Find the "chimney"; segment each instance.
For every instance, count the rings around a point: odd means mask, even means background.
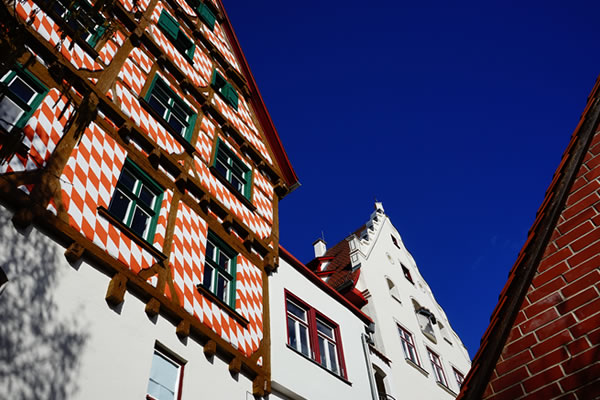
[[[322,238],[318,238],[313,244],[315,257],[321,257],[325,254],[327,249],[326,244],[326,243]]]

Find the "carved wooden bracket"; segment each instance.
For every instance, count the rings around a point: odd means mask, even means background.
[[[217,346],[215,341],[211,340],[210,340],[206,342],[206,343],[203,350],[206,357],[209,358],[213,357],[216,354],[217,350]]]
[[[229,364],[229,371],[232,375],[236,375],[240,373],[242,365],[242,361],[240,357],[235,357]]]
[[[85,248],[78,243],[74,241],[66,250],[64,254],[66,259],[70,264],[74,264],[75,263],[81,259],[84,253]]]
[[[155,298],[151,298],[146,305],[145,310],[145,311],[148,316],[148,317],[152,318],[159,314],[160,310],[160,302]]]
[[[189,321],[185,319],[186,320],[182,320],[177,326],[176,329],[176,333],[179,338],[185,338],[189,336],[190,332],[190,325]]]
[[[126,285],[128,280],[126,276],[121,273],[117,273],[111,280],[109,284],[105,299],[110,305],[115,306],[119,305],[124,301],[124,297],[126,289]]]

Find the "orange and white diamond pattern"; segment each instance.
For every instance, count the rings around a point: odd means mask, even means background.
[[[267,150],[265,145],[258,135],[258,133],[252,130],[245,124],[241,120],[223,100],[218,96],[213,96],[212,103],[217,106],[217,108],[227,119],[231,121],[238,131],[253,145],[268,162],[272,164],[272,161]]]
[[[271,226],[259,216],[252,212],[216,178],[212,174],[206,165],[197,157],[194,157],[194,164],[201,183],[214,196],[229,210],[235,215],[259,237],[263,239],[269,237],[271,233]],[[190,171],[190,175],[194,177],[193,171]]]
[[[33,170],[44,167],[47,161],[64,133],[64,128],[68,119],[73,111],[73,107],[69,106],[65,109],[67,102],[66,97],[62,96],[58,90],[52,89],[46,96],[38,108],[29,120],[23,130],[25,136],[22,143],[30,149],[26,159],[19,155],[14,156],[8,163],[0,165],[0,173]]]
[[[16,2],[16,9],[19,16],[28,23],[46,40],[53,46],[60,47],[61,54],[74,66],[79,69],[86,69],[92,71],[97,71],[102,70],[102,66],[94,61],[91,56],[80,47],[77,43],[73,43],[72,38],[68,37],[61,41],[61,31],[59,26],[30,0]]]
[[[242,255],[237,255],[236,292],[236,311],[249,320],[250,324],[245,328],[218,305],[204,297],[197,289],[197,285],[201,283],[205,259],[207,228],[207,223],[185,204],[181,202],[178,208],[178,215],[174,232],[173,243],[170,265],[181,306],[190,314],[214,330],[217,334],[247,355],[251,355],[258,347],[262,338],[262,282],[259,269],[251,265]]]
[[[273,187],[266,177],[258,170],[255,169],[253,174],[255,187],[257,187],[265,194],[268,199],[273,199]]]
[[[108,135],[93,122],[86,130],[80,142],[73,151],[61,176],[62,190],[62,200],[69,217],[69,224],[113,257],[124,263],[135,273],[154,264],[156,260],[151,254],[138,245],[98,214],[98,207],[103,206],[107,209],[126,158],[126,152]],[[165,226],[161,226],[157,229],[159,241],[164,236]],[[168,195],[162,206],[167,207]],[[164,225],[166,221],[166,217],[162,220]]]
[[[134,123],[147,133],[160,147],[171,153],[180,154],[185,150],[160,123],[150,116],[148,112],[142,108],[137,99],[130,91],[121,84],[117,82],[116,87],[117,96],[120,100],[121,107],[122,111],[132,119]]]
[[[126,59],[120,72],[119,71],[119,76],[122,80],[135,94],[140,95],[147,78],[147,77],[129,58]]]

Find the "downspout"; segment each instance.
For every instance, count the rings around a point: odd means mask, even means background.
[[[372,367],[369,356],[369,352],[366,333],[362,333],[361,336],[364,354],[368,372],[369,380],[370,387],[373,400],[378,400],[378,396],[377,391],[374,380],[374,375]]]

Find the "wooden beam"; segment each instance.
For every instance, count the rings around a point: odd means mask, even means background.
[[[149,300],[147,304],[146,303],[145,311],[148,316],[148,317],[153,318],[159,314],[160,310],[160,302],[154,297]]]
[[[109,284],[105,299],[110,305],[115,306],[120,305],[124,300],[124,296],[126,289],[126,285],[128,280],[126,276],[122,273],[118,273],[114,275]]]

